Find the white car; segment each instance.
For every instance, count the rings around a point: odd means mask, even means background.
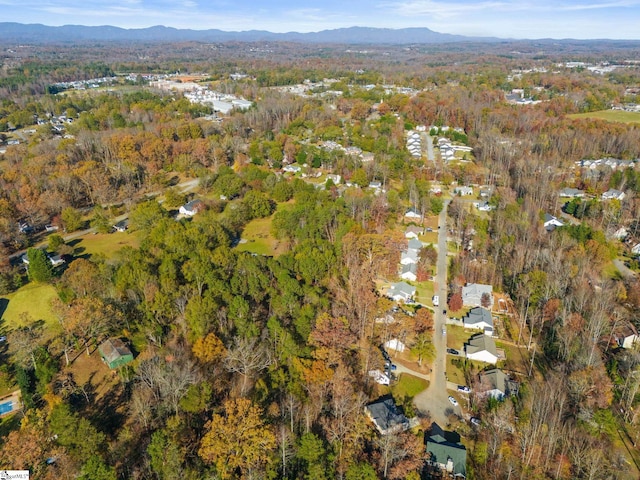
[[[458,402],[457,401],[453,396],[449,396],[448,399],[452,405],[457,406],[458,406]]]
[[[435,307],[439,306],[439,297],[438,295],[434,295],[432,298],[432,302]]]

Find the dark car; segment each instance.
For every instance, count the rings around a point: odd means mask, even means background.
[[[447,353],[454,355],[458,355],[459,353],[460,352],[452,348],[448,348],[447,351]]]

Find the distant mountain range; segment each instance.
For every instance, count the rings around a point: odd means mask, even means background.
[[[487,37],[471,37],[439,33],[426,28],[413,28],[397,29],[356,27],[327,30],[309,33],[290,32],[286,33],[277,33],[256,30],[233,32],[215,29],[201,30],[179,29],[161,26],[138,29],[127,29],[111,26],[91,26],[69,25],[55,27],[38,24],[25,24],[5,22],[0,24],[0,41],[7,42],[44,43],[89,42],[173,42],[186,41],[209,42],[243,41],[247,42],[264,41],[353,44],[431,44],[461,42],[496,42],[504,40]]]

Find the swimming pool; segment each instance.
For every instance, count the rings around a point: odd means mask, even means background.
[[[0,403],[0,415],[11,412],[13,409],[13,402],[11,401],[7,401],[9,402]]]

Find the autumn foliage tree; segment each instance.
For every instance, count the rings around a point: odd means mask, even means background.
[[[222,413],[214,414],[210,422],[206,426],[206,432],[202,440],[198,453],[205,463],[214,465],[221,479],[250,478],[263,470],[270,460],[270,456],[276,445],[276,440],[271,428],[265,423],[262,409],[245,398],[227,400],[224,404]]]

